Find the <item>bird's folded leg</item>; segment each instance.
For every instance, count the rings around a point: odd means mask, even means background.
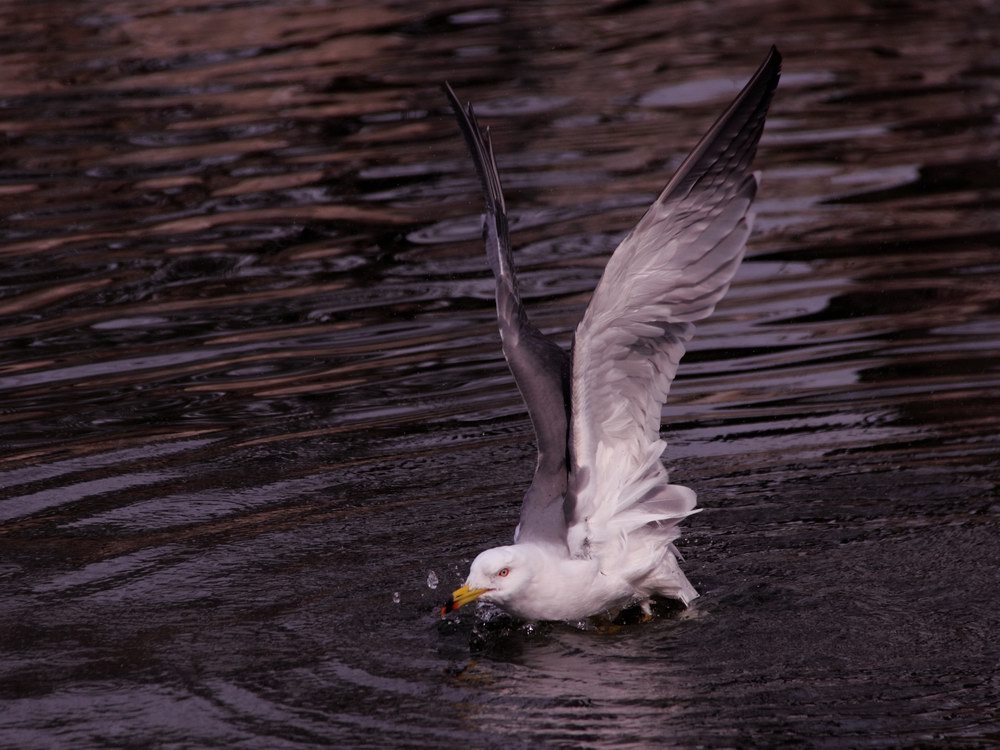
[[[648,622],[653,619],[652,600],[647,598],[638,603],[642,611],[642,622]]]

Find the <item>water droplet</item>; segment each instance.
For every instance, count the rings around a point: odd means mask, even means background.
[[[400,594],[398,591],[393,593],[392,598],[394,604],[399,604],[400,602]]]
[[[439,580],[435,572],[431,570],[428,575],[427,580],[427,584],[430,589],[436,589],[439,583]]]

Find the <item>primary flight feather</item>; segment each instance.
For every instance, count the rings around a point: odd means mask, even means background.
[[[658,198],[614,252],[575,333],[571,355],[531,325],[520,298],[513,264],[506,210],[489,132],[480,128],[471,105],[464,109],[448,84],[445,89],[475,164],[486,203],[484,235],[489,262],[496,280],[497,313],[503,351],[526,404],[537,438],[538,460],[533,480],[524,498],[514,544],[487,550],[475,558],[465,585],[454,592],[441,614],[480,598],[528,620],[578,620],[637,601],[647,608],[651,597],[659,595],[688,603],[698,595],[679,567],[675,546],[679,522],[695,510],[695,492],[670,482],[660,459],[666,446],[659,436],[661,411],[695,321],[709,316],[725,293],[744,255],[758,179],[750,170],[770,102],[780,75],[781,56],[773,46],[757,72],[683,163]]]

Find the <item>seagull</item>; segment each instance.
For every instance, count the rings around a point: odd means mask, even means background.
[[[612,255],[577,328],[569,353],[530,323],[518,291],[506,209],[489,130],[480,128],[471,104],[464,108],[448,83],[443,85],[476,167],[486,205],[483,232],[489,263],[496,282],[496,305],[502,349],[530,415],[537,443],[537,465],[523,502],[513,544],[489,549],[476,556],[466,580],[441,609],[442,617],[475,600],[487,601],[522,620],[579,622],[638,602],[649,618],[652,596],[676,599],[686,606],[699,595],[678,565],[679,522],[696,511],[696,493],[670,481],[660,458],[667,445],[660,437],[661,410],[696,321],[708,317],[725,294],[742,259],[753,220],[751,208],[760,177],[750,169],[780,75],[781,56],[773,45],[755,74],[678,169],[667,186]]]

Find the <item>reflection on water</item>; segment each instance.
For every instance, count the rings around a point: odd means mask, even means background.
[[[0,490],[0,746],[164,746],[624,746],[985,746],[997,738],[997,529],[1000,233],[995,9],[981,2],[864,4],[831,15],[824,7],[616,3],[482,7],[450,0],[424,5],[262,1],[249,3],[13,3],[0,8],[3,19],[0,328]],[[720,313],[700,327],[664,414],[674,476],[697,489],[704,512],[687,522],[686,569],[703,595],[693,610],[609,633],[437,620],[427,572],[435,570],[444,589],[461,579],[474,552],[509,537],[534,459],[530,425],[498,348],[489,275],[479,243],[479,188],[437,83],[448,78],[494,128],[525,294],[538,325],[566,342],[613,248],[773,40],[787,62],[757,163],[766,172],[750,256]]]

